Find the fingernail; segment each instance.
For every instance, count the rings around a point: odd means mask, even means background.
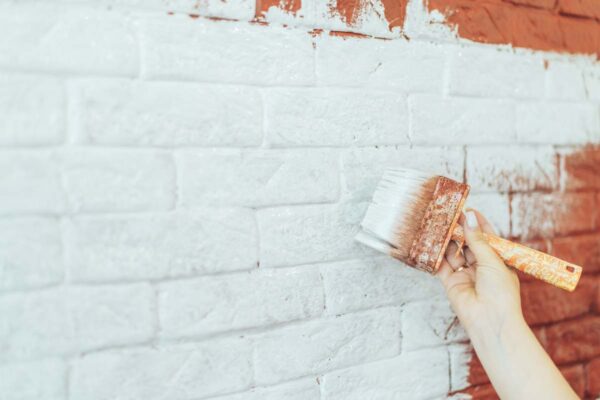
[[[467,211],[466,214],[466,218],[467,226],[472,229],[477,229],[479,225],[478,222],[477,217],[474,211]]]

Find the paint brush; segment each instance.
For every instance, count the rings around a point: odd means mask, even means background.
[[[463,229],[458,223],[470,186],[445,177],[403,168],[390,168],[385,171],[361,224],[362,231],[355,237],[358,241],[377,250],[392,256],[415,268],[434,274],[436,273],[443,259],[448,244],[453,239],[461,249],[464,244]],[[582,271],[581,267],[541,252],[485,232],[485,239],[507,265],[560,288],[570,291],[574,290],[578,282]]]

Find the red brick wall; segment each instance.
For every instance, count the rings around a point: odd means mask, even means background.
[[[541,195],[552,198],[552,208],[536,206],[540,199],[540,193],[531,193],[526,212],[530,214],[528,218],[518,220],[535,221],[535,225],[523,226],[518,230],[530,238],[526,243],[584,267],[582,278],[576,290],[572,294],[521,275],[521,289],[525,318],[534,329],[537,336],[581,398],[595,399],[600,393],[600,170],[600,147],[589,146],[573,153],[557,154],[562,184],[560,191],[550,191]],[[470,364],[469,382],[472,386],[463,391],[472,395],[474,399],[493,399],[497,397],[475,354]],[[514,217],[520,210],[511,210],[513,223],[519,223]],[[549,228],[539,229],[541,221]],[[517,241],[523,238],[515,237]]]
[[[499,44],[510,44],[517,47],[576,53],[600,54],[600,1],[596,0],[427,0],[429,10],[438,10],[446,16],[447,23],[457,28],[459,36],[479,42]]]

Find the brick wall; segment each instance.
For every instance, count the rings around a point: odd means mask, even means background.
[[[438,172],[470,183],[474,187],[469,202],[490,217],[500,233],[585,265],[584,278],[573,295],[523,278],[524,312],[543,343],[581,396],[600,395],[600,148],[600,68],[593,57],[519,49],[464,41],[420,1],[368,3],[230,0],[225,1],[141,0],[57,1],[0,4],[0,241],[0,399],[98,400],[120,398],[156,400],[218,399],[427,399],[495,396],[448,304],[436,279],[357,245],[352,239],[383,167],[392,163]]]

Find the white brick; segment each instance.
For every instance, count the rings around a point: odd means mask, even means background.
[[[544,66],[541,58],[524,54],[516,54],[498,49],[490,46],[479,46],[467,48],[457,48],[450,58],[448,84],[450,94],[471,96],[519,98],[541,98],[544,94]],[[481,126],[487,128],[494,123],[489,122]]]
[[[527,239],[539,237],[552,237],[554,233],[554,218],[552,217],[556,211],[556,202],[555,198],[552,194],[540,193],[531,193],[529,194],[515,194],[511,200],[512,235]]]
[[[231,19],[238,19],[249,20],[254,17],[254,2],[247,0],[232,0],[225,2],[218,0],[203,1],[173,0],[166,1],[162,0],[78,0],[81,2],[86,2],[94,4],[100,3],[112,6],[124,6],[133,8],[138,10],[144,8],[160,10],[171,12],[180,12],[192,15],[200,15],[204,17],[213,17]]]
[[[249,388],[252,377],[252,353],[250,345],[245,341],[237,339],[208,341],[201,344],[132,349],[87,355],[73,362],[70,384],[70,398],[92,400],[115,399],[176,400],[190,400],[237,391]]]
[[[101,8],[58,7],[54,5],[32,4],[5,4],[0,7],[0,36],[4,38],[0,43],[0,66],[23,70],[36,70],[58,72],[111,74],[132,76],[136,74],[138,69],[138,47],[130,21],[126,18]]]
[[[307,263],[340,260],[374,253],[373,251],[358,244],[354,239],[366,208],[366,203],[349,203],[338,205],[315,205],[275,208],[259,210],[257,214],[261,241],[260,256],[261,266],[267,267],[293,265]]]
[[[174,207],[175,197],[175,169],[172,156],[166,153],[150,151],[106,150],[83,150],[66,151],[62,154],[64,182],[71,210],[78,212],[135,211],[169,210]]]
[[[261,100],[258,90],[254,88],[169,82],[144,82],[125,80],[83,80],[74,82],[72,92],[74,99],[77,138],[80,142],[104,145],[130,145],[171,146],[189,145],[212,146],[245,146],[260,145],[262,141],[262,109]]]
[[[399,166],[416,169],[442,175],[462,181],[464,165],[464,150],[459,147],[438,147],[434,148],[416,147],[377,147],[348,149],[342,154],[343,188],[343,198],[355,200],[366,200],[370,201],[385,169],[392,166]]]
[[[251,206],[261,206],[319,202],[333,202],[339,198],[339,153],[326,150],[287,150],[283,151],[261,150],[227,150],[223,151],[207,150],[181,153],[178,162],[180,173],[179,187],[181,203],[184,207],[203,205],[220,205],[225,204]]]
[[[517,105],[517,120],[516,125],[518,140],[523,143],[558,144],[577,144],[586,142],[599,132],[598,107],[590,104],[576,103],[522,103]]]
[[[586,91],[589,98],[593,100],[600,100],[600,68],[596,65],[586,68],[583,73]]]
[[[332,146],[378,144],[408,144],[408,115],[406,99],[404,95],[391,92],[366,91],[358,90],[313,88],[315,89],[270,89],[265,92],[266,139],[271,146]]]
[[[442,92],[446,50],[441,45],[429,43],[399,40],[366,40],[362,38],[345,38],[323,34],[316,39],[317,50],[316,57],[318,82],[323,85],[350,86],[366,86],[384,89],[395,88],[409,93],[420,92]]]
[[[65,209],[65,200],[61,185],[59,168],[55,158],[50,153],[34,151],[1,151],[0,156],[0,214],[25,213],[59,213]]]
[[[5,145],[19,146],[26,145],[47,145],[60,143],[64,138],[65,124],[66,103],[63,85],[56,79],[22,75],[0,75],[0,112],[3,116],[0,120],[0,146]]]
[[[409,105],[411,121],[411,141],[415,144],[433,145],[438,146],[443,145],[499,143],[509,143],[515,141],[515,106],[513,102],[506,100],[498,100],[466,98],[445,98],[428,95],[417,95],[409,97]]]
[[[395,358],[349,368],[339,371],[330,372],[324,376],[322,386],[323,400],[339,400],[372,399],[384,400],[391,399],[408,399],[415,400],[435,398],[444,398],[449,389],[448,366],[448,356],[445,348],[435,348],[412,352],[406,352]]]
[[[154,318],[154,294],[149,285],[143,284],[112,287],[77,287],[56,289],[33,293],[7,294],[0,298],[0,313],[3,317],[3,323],[0,327],[0,347],[3,351],[0,355],[0,360],[29,359],[47,356],[73,354],[102,347],[138,343],[148,340],[153,336],[155,323]]]
[[[186,16],[173,16],[169,18],[161,17],[144,19],[141,23],[143,66],[143,76],[150,78],[163,78],[186,79],[214,82],[237,82],[247,84],[279,85],[277,84],[304,85],[314,82],[314,60],[312,38],[306,32],[293,30],[275,26],[264,26],[222,21],[212,21],[204,19],[191,19]]]
[[[320,269],[325,289],[326,307],[327,313],[332,315],[345,313],[351,311],[373,308],[389,305],[398,305],[417,300],[429,299],[445,295],[443,289],[437,278],[413,269],[390,257],[379,257],[371,259],[345,261],[321,265]]]
[[[25,400],[62,400],[66,399],[66,366],[64,362],[60,360],[46,360],[34,362],[14,364],[0,365],[0,398],[4,399]]]
[[[351,314],[340,317],[314,321],[290,326],[273,331],[256,338],[255,363],[255,376],[257,384],[275,383],[302,376],[318,374],[329,370],[397,355],[400,350],[400,312],[398,308],[387,308],[356,314]]]
[[[40,217],[25,217],[21,218],[0,219],[0,290],[13,290],[34,288],[60,283],[63,278],[63,269],[61,235],[57,219]]]
[[[586,98],[586,88],[581,68],[579,66],[565,62],[549,62],[546,74],[546,94],[548,98],[563,100],[582,100]]]
[[[456,344],[448,347],[450,363],[450,372],[451,376],[450,387],[451,392],[464,389],[472,385],[468,382],[470,370],[470,364],[473,354],[471,345]]]
[[[402,312],[402,347],[403,351],[415,350],[427,347],[431,347],[443,345],[452,342],[469,340],[466,333],[458,321],[447,300],[431,300],[409,303],[404,306]]]
[[[169,282],[159,285],[159,309],[161,334],[167,337],[173,337],[201,335],[231,330],[264,326],[287,321],[313,317],[321,314],[324,307],[323,290],[318,270],[314,268],[298,268],[278,270],[258,270],[240,274],[201,278],[193,280]]]
[[[466,207],[470,207],[475,209],[482,213],[491,225],[496,233],[501,236],[506,236],[510,235],[510,202],[508,194],[490,193],[473,193],[468,196],[466,203]]]
[[[469,147],[467,147],[467,164],[466,169],[467,183],[471,185],[474,192],[497,191],[505,192],[512,191],[523,191],[556,189],[558,185],[558,172],[557,157],[553,147],[549,146],[520,146]]]
[[[218,397],[218,400],[299,400],[320,400],[320,389],[318,381],[314,378],[307,378],[280,385],[255,388],[247,392],[228,396]]]
[[[258,247],[255,220],[252,212],[248,210],[216,210],[206,209],[187,213],[161,214],[144,216],[98,217],[76,218],[66,225],[66,245],[71,279],[78,281],[103,281],[137,279],[156,279],[168,277],[179,277],[207,273],[256,268]]]

